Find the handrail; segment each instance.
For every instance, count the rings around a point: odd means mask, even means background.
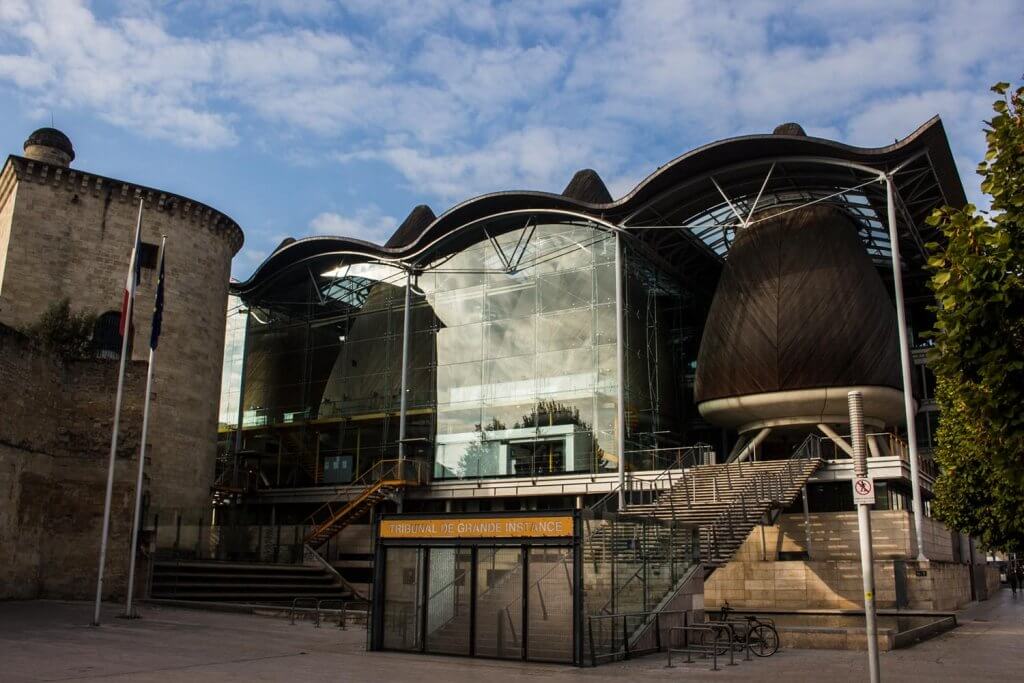
[[[766,488],[770,494],[772,477],[776,476],[777,503],[781,503],[783,487],[781,472],[754,471],[754,475],[742,483],[731,499],[731,504],[719,513],[712,521],[707,536],[709,547],[708,558],[716,558],[719,541],[718,528],[728,529],[729,541],[735,541],[736,530],[732,520],[739,513],[746,524],[750,522],[751,508],[762,509],[759,504]],[[797,470],[803,462],[820,458],[820,451],[815,447],[819,444],[816,435],[808,434],[785,461],[785,474],[790,486],[794,486],[799,474]],[[754,501],[753,505],[748,505],[747,500]],[[729,470],[727,466],[726,471],[728,477]],[[739,505],[738,511],[736,505],[738,501]]]
[[[640,565],[630,576],[626,581],[622,583],[616,588],[613,583],[612,589],[612,593],[607,601],[598,611],[599,614],[608,614],[607,609],[614,601],[616,595],[628,586],[640,573],[646,569],[646,559]]]
[[[310,545],[304,542],[304,549],[313,555],[314,558],[346,588],[358,601],[368,602],[367,598],[356,589],[348,580],[344,578],[338,570],[332,565]]]
[[[568,561],[564,553],[543,575],[527,587],[527,594],[533,587],[537,586],[540,593],[539,584],[545,579],[559,566],[564,564]],[[508,613],[509,607],[520,601],[521,596],[510,601],[503,609]],[[543,601],[543,597],[541,592],[541,598],[543,617],[546,621],[547,617],[547,611]],[[570,573],[566,574],[570,591],[572,590],[572,583]],[[516,566],[525,567],[521,563]]]
[[[427,601],[428,603],[438,595],[457,583],[460,580],[464,578],[467,570],[463,569],[457,572],[453,579],[444,585],[444,586],[428,596]]]
[[[425,463],[417,460],[407,459],[383,460],[375,463],[366,471],[353,481],[345,485],[348,488],[361,489],[356,491],[354,495],[346,492],[325,503],[308,516],[304,522],[315,527],[320,527],[323,523],[321,513],[326,510],[328,520],[334,516],[333,506],[343,502],[347,503],[356,498],[365,489],[381,481],[387,480],[389,475],[394,475],[393,480],[417,484],[426,483],[423,471]],[[414,471],[414,477],[405,476],[410,466]]]
[[[639,484],[641,493],[646,489],[652,492],[658,488],[657,484],[665,478],[671,482],[671,472],[701,464],[697,458],[712,451],[710,444],[697,444],[692,446],[664,449],[648,449],[648,451],[669,450],[676,452],[676,456],[672,463],[662,470],[652,479],[634,479],[630,476],[622,485],[614,487],[611,491],[589,507],[588,510],[596,514],[617,511],[618,494],[621,489],[624,494],[624,499],[630,499],[637,483]],[[616,501],[615,510],[608,509],[610,501]],[[644,451],[626,451],[630,452],[646,452]]]

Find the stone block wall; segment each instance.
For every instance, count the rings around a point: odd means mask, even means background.
[[[782,515],[777,526],[755,527],[728,564],[716,570],[704,585],[708,606],[718,606],[725,600],[735,607],[793,609],[861,609],[863,605],[857,516],[855,512],[811,513],[809,527],[811,539],[810,560],[777,561],[780,552],[803,552],[808,549],[803,514]],[[939,522],[925,517],[926,550],[931,561],[920,565],[911,559],[917,555],[913,516],[909,511],[871,511],[875,565],[876,603],[881,608],[896,608],[896,571],[905,571],[908,598],[912,609],[941,610],[958,609],[970,601],[970,570],[967,565],[953,562],[953,535]]]
[[[55,598],[89,598],[94,595],[117,372],[116,361],[86,361],[65,363],[37,349],[22,335],[0,324],[0,424],[0,547],[5,551],[0,559],[0,599]],[[116,464],[105,592],[106,597],[123,595],[126,580],[146,364],[133,362],[127,372],[121,420],[122,427]]]
[[[10,157],[0,176],[0,322],[17,328],[33,323],[50,304],[68,297],[74,310],[96,313],[119,311],[140,201],[144,200],[142,241],[157,245],[167,235],[166,296],[162,336],[156,360],[150,436],[153,459],[151,491],[154,507],[198,508],[207,502],[214,472],[217,421],[230,264],[242,241],[241,230],[229,218],[206,206],[172,194],[19,157]],[[156,281],[156,269],[144,269],[136,303],[133,360],[146,361]]]

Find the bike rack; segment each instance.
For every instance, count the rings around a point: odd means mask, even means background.
[[[709,654],[713,662],[711,670],[718,671],[718,656],[717,637],[709,646],[696,641],[692,642],[687,637],[685,647],[681,648],[672,647],[675,633],[710,633],[715,634],[726,629],[732,637],[734,631],[730,625],[704,623],[700,625],[678,626],[669,628],[669,647],[667,651],[667,669],[672,667],[672,653],[686,654],[686,663],[693,663],[692,654],[698,654],[708,658]],[[733,649],[729,647],[730,657],[729,665],[734,665],[733,654]]]
[[[319,617],[318,602],[316,598],[308,597],[299,597],[293,599],[289,612],[290,624],[295,626],[295,619],[297,614],[300,610],[306,612],[315,611],[316,613],[317,625],[319,625]],[[309,603],[311,607],[299,607],[299,603]]]
[[[325,604],[335,604],[339,607],[338,611],[339,615],[338,628],[343,630],[347,629],[347,620],[348,602],[342,599],[330,598],[319,600],[316,605],[316,618],[315,627],[319,629],[321,622],[321,612],[324,608]]]

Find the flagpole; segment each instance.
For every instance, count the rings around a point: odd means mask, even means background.
[[[133,618],[137,616],[133,611],[134,584],[138,537],[141,521],[141,511],[143,476],[146,453],[150,403],[155,357],[155,347],[151,338],[149,353],[139,460],[136,487],[135,504],[130,549],[128,584],[125,613],[124,617]],[[163,261],[166,242],[166,236],[162,236],[157,262],[158,272],[158,277],[163,279]],[[162,284],[158,282],[158,288]]]
[[[116,395],[107,478],[96,592],[93,621],[92,626],[99,626],[100,622],[103,582],[109,530],[116,451],[118,439],[119,421],[131,326],[130,322],[133,305],[134,290],[127,297],[125,317],[125,328],[122,340],[120,364]],[[140,197],[135,240],[133,244],[129,275],[134,285],[135,262],[138,257],[137,251],[141,230],[143,199]]]

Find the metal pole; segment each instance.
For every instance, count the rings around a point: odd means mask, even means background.
[[[859,503],[857,504],[866,626],[866,632],[870,681],[876,683],[880,682],[880,667],[877,636],[875,593],[873,569],[873,554],[871,532],[870,503]],[[854,462],[856,477],[867,477],[867,468],[863,420],[863,406],[861,392],[851,391],[848,395],[848,406],[854,453]]]
[[[912,365],[908,327],[904,299],[901,265],[895,206],[895,191],[893,177],[886,174],[887,205],[888,223],[891,253],[894,289],[898,326],[906,425],[908,442],[914,518],[918,552],[917,561],[927,561],[924,549],[923,524],[923,507],[920,484],[917,441],[916,436],[916,408],[913,394]]]
[[[134,280],[132,280],[132,290],[127,298],[125,314],[125,330],[123,335],[113,423],[106,486],[100,550],[93,620],[91,625],[100,626],[102,592],[110,519],[115,462],[119,428],[119,421],[129,342],[132,330],[130,324],[133,306],[134,292]],[[138,257],[136,246],[139,242],[144,199],[140,198],[135,237],[133,244],[128,277],[134,279],[135,262]]]
[[[125,613],[125,617],[132,618],[136,616],[133,612],[133,601],[134,583],[138,536],[141,519],[141,511],[143,476],[146,453],[150,402],[151,395],[155,355],[155,350],[151,344],[149,352],[144,407],[138,470],[136,486],[135,507],[130,548],[128,584]],[[167,238],[163,235],[157,261],[158,267],[162,262]]]
[[[807,496],[807,487],[805,483],[802,488],[802,500],[804,519],[804,523],[806,551],[809,560],[811,560],[811,555],[812,551],[811,546],[811,536],[809,514],[809,506]]]
[[[142,432],[136,488],[135,504],[130,549],[127,597],[124,616],[128,618],[135,618],[132,607],[136,558],[136,552],[140,522],[144,464],[146,455],[146,438],[148,426],[149,408],[153,371],[154,351],[151,347],[149,354],[149,366],[147,371],[146,396],[144,407]]]
[[[404,300],[401,379],[399,435],[399,460],[400,476],[404,476],[404,462],[406,458],[406,446],[407,424],[409,357],[411,293],[412,281],[412,272],[410,268],[407,272]],[[403,493],[399,492],[397,502],[397,510],[400,514],[403,509]]]
[[[624,260],[621,233],[615,233],[615,272],[616,318],[617,383],[617,416],[618,436],[617,440],[618,458],[618,505],[620,511],[625,508],[624,486],[625,480],[625,431],[626,427],[625,408],[625,393],[624,389],[625,377],[625,342],[624,319],[624,289],[623,278]]]
[[[410,324],[411,282],[411,269],[407,273],[404,301],[403,322],[401,384],[400,411],[399,436],[399,461],[404,460],[406,456],[406,427],[408,396],[408,376],[409,354]]]
[[[248,341],[248,331],[251,313],[251,309],[246,307],[246,317],[242,343],[243,344],[240,376],[236,425],[236,430],[233,449],[232,478],[231,484],[233,488],[238,486],[238,455],[242,448],[244,413],[244,403],[246,387],[246,367],[249,348]],[[278,485],[280,484],[278,475]]]

